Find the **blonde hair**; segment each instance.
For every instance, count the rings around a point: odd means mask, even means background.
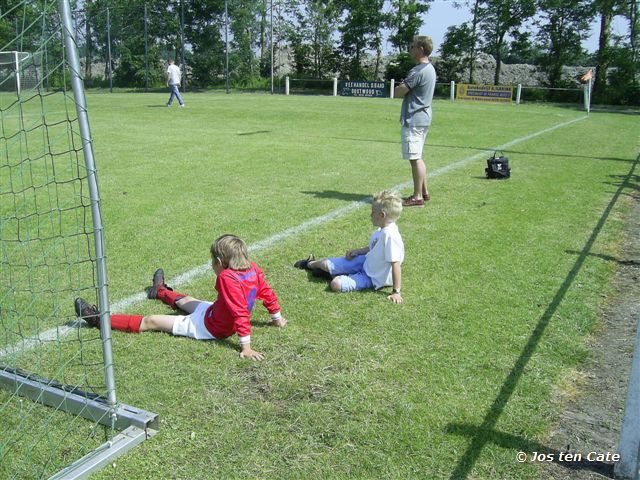
[[[389,220],[394,221],[400,217],[402,210],[402,200],[398,194],[388,190],[384,190],[373,195],[373,199],[372,206],[385,214]]]
[[[235,235],[225,234],[216,239],[212,245],[210,250],[213,259],[218,258],[224,268],[229,268],[233,270],[245,270],[250,268],[250,264],[247,247],[244,241]]]
[[[414,36],[413,40],[415,44],[419,47],[421,47],[423,51],[425,56],[431,55],[433,48],[433,39],[429,36]]]

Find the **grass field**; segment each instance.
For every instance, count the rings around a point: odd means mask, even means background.
[[[242,236],[277,293],[290,324],[282,330],[269,327],[265,309],[254,309],[252,345],[267,356],[262,364],[239,360],[237,338],[211,344],[159,334],[113,334],[118,400],[160,414],[161,432],[94,477],[104,478],[538,478],[538,465],[516,462],[517,451],[540,451],[561,407],[558,397],[588,353],[586,344],[611,293],[610,283],[623,234],[624,216],[638,187],[638,112],[585,114],[573,108],[544,105],[501,106],[437,101],[425,152],[433,200],[423,209],[406,209],[398,223],[406,245],[402,306],[386,301],[387,291],[338,295],[291,265],[312,251],[318,256],[335,255],[366,244],[372,229],[366,199],[377,190],[400,187],[408,194],[409,166],[400,159],[398,101],[372,99],[206,94],[185,95],[186,109],[165,108],[165,94],[88,94],[88,103],[103,204],[111,302],[126,306],[124,313],[169,313],[158,301],[128,302],[148,284],[155,267],[164,267],[168,280],[206,264],[211,241],[224,232]],[[513,175],[509,181],[484,180],[484,158],[501,145],[511,162]],[[203,298],[213,298],[213,271],[191,277],[175,289]]]

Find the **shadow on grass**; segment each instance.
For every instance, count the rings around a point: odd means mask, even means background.
[[[508,149],[499,149],[498,151],[508,154],[520,154],[530,156],[539,156],[551,158],[570,158],[609,161],[616,161],[630,163],[634,163],[636,162],[631,158],[591,156],[570,154],[551,154],[547,152],[537,152]],[[497,150],[494,148],[468,146],[452,145],[433,143],[429,143],[429,147],[436,147],[450,149],[454,149],[475,150],[479,152],[487,152],[487,159]]]
[[[232,340],[230,339],[233,337],[228,337],[220,339],[204,340],[196,340],[190,337],[178,335],[173,335],[172,333],[166,332],[151,331],[149,332],[145,332],[142,334],[158,334],[160,333],[178,339],[178,341],[184,341],[188,342],[195,341],[202,342],[202,341],[211,343],[217,347],[219,346],[233,350],[240,353],[240,345]],[[253,323],[250,324],[253,326]]]
[[[536,325],[527,342],[503,384],[497,396],[486,413],[482,423],[478,426],[467,425],[463,428],[471,438],[471,442],[462,456],[451,474],[450,479],[466,479],[472,471],[486,444],[494,441],[499,433],[495,431],[495,426],[500,418],[524,373],[528,363],[536,350],[545,330],[574,280],[581,269],[607,219],[629,181],[634,176],[634,172],[640,161],[640,155],[638,155],[625,179],[620,185],[608,204],[575,262]],[[461,430],[460,425],[452,424],[447,426],[448,431]],[[507,448],[518,448],[517,444],[509,444]]]
[[[225,339],[220,339],[212,340],[214,341],[216,346],[220,345],[220,346],[233,350],[237,352],[240,352],[240,348],[238,344],[235,343],[228,338],[223,338]]]
[[[603,254],[594,253],[590,253],[587,255],[599,258],[606,261],[614,262],[620,265],[631,266],[633,267],[640,266],[640,262],[633,260],[623,260],[609,255]],[[579,255],[583,252],[573,250],[565,250],[566,253],[575,255]]]
[[[619,107],[617,108],[613,106],[592,106],[591,109],[592,112],[603,113],[612,113],[626,115],[630,115],[634,116],[636,115],[640,115],[640,109],[637,107]]]
[[[552,462],[573,471],[584,470],[591,471],[610,478],[614,478],[613,474],[614,464],[610,463],[598,461],[590,461],[585,458],[578,452],[562,451],[553,449],[534,441],[519,436],[506,433],[495,430],[487,431],[480,431],[478,427],[462,424],[451,424],[446,428],[446,433],[468,437],[483,436],[487,441],[506,449],[517,449],[518,451],[527,453],[527,462],[534,461],[532,456],[535,451],[539,463],[547,462]],[[580,459],[567,460],[567,453],[573,457],[577,454],[580,454]]]
[[[634,175],[630,178],[620,175],[611,175],[612,180],[608,182],[605,182],[605,184],[613,186],[625,188],[640,191],[640,176]]]
[[[236,134],[239,136],[247,136],[259,134],[263,134],[272,133],[272,131],[268,130],[262,130],[260,131],[256,131],[240,133]]]
[[[343,140],[359,142],[375,143],[394,144],[399,144],[402,142],[399,140],[386,140],[366,138],[341,137],[329,137],[330,139],[339,140]],[[399,128],[398,131],[399,133]]]
[[[366,195],[354,193],[349,193],[341,192],[333,190],[325,190],[323,191],[301,191],[301,193],[313,196],[320,199],[336,199],[351,202],[359,201],[365,203],[371,203],[372,201],[371,195]]]
[[[340,140],[356,142],[374,143],[393,144],[399,145],[401,143],[400,138],[400,126],[398,126],[398,140],[386,140],[370,138],[345,137],[335,136],[309,135],[305,135],[305,138],[325,139],[336,140]],[[464,148],[463,146],[458,148]]]

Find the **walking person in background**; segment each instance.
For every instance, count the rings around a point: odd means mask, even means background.
[[[436,81],[436,72],[428,57],[434,48],[431,37],[425,36],[415,36],[411,45],[410,53],[417,65],[411,69],[407,76],[394,90],[394,97],[403,98],[401,110],[401,135],[403,158],[410,161],[414,187],[412,196],[404,199],[403,207],[422,207],[430,198],[427,187],[427,179],[426,168],[423,158],[423,149],[432,118],[432,103]]]
[[[170,96],[168,101],[166,105],[169,107],[171,106],[174,96],[177,98],[180,107],[184,107],[184,103],[179,91],[179,88],[181,84],[181,72],[180,67],[176,66],[173,59],[168,59],[168,65],[166,73],[167,85],[170,89]]]

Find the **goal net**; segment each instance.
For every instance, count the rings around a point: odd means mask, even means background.
[[[39,83],[38,79],[42,76],[41,65],[41,54],[34,55],[28,52],[12,51],[0,51],[0,92],[14,92],[19,95],[23,92],[36,89]]]
[[[81,477],[109,462],[114,457],[154,434],[157,427],[156,415],[117,402],[111,344],[99,191],[87,111],[68,0],[15,1],[12,7],[0,11],[0,478],[48,478],[57,474],[65,478]],[[73,301],[78,295],[99,306],[102,324],[100,329],[87,328],[84,322],[74,317]]]

